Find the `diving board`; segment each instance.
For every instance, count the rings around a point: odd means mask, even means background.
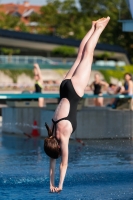
[[[4,99],[7,100],[5,99],[20,100],[32,100],[37,99],[41,97],[41,98],[50,99],[58,99],[60,98],[59,93],[33,93],[29,94],[21,93],[19,94],[0,94],[0,99]],[[104,94],[100,96],[101,98],[101,96],[105,98],[133,98],[133,96],[131,95],[123,95],[121,94],[115,95]],[[99,96],[100,95],[87,94],[86,92],[83,97],[84,98],[98,98]]]

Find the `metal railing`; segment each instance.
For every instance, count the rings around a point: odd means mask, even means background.
[[[59,98],[59,93],[27,93],[13,94],[7,93],[5,94],[0,94],[0,99],[37,99],[41,97],[47,99],[55,98]],[[123,94],[113,95],[103,94],[102,96],[101,94],[100,97],[107,98],[121,98],[119,99],[128,98],[133,98],[133,95],[121,95]],[[86,92],[83,97],[84,98],[98,98],[99,96],[99,95],[87,94]]]
[[[19,68],[18,67],[22,69],[25,68],[29,68],[29,70],[34,63],[38,63],[39,64],[41,68],[70,68],[73,64],[75,59],[65,58],[48,58],[40,56],[28,56],[14,55],[12,56],[0,55],[0,68],[10,69],[17,68]],[[117,66],[121,67],[126,65],[127,64],[123,61],[117,61],[117,62],[113,60],[103,61],[105,60],[98,60],[93,63],[92,68],[97,69],[115,69],[116,65]]]
[[[35,63],[44,64],[55,64],[56,62],[50,59],[44,57],[38,56],[19,56],[21,55],[17,56],[11,56],[1,55],[0,58],[0,63],[5,64],[11,63],[16,64],[31,64]]]

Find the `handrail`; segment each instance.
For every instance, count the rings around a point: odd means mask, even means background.
[[[25,68],[27,64],[28,68],[30,68],[30,64],[33,68],[33,63],[38,63],[40,66],[43,65],[43,67],[46,66],[58,66],[65,65],[69,67],[73,64],[75,59],[74,58],[72,59],[66,58],[64,63],[64,58],[48,58],[40,56],[30,56],[14,55],[10,56],[4,55],[0,55],[0,63],[8,66],[5,66],[5,67],[18,68],[17,66],[12,66],[12,64],[15,65],[19,65],[19,68]],[[124,66],[127,64],[123,61],[116,61],[112,60],[108,61],[100,60],[93,63],[93,67],[106,68],[110,68],[112,69],[116,67],[117,66]],[[25,67],[23,66],[24,64],[25,66]],[[2,67],[1,65],[0,69]]]
[[[21,99],[37,99],[41,97],[47,99],[55,98],[59,98],[59,93],[21,93],[17,94],[8,93],[4,94],[0,94],[0,99],[15,99],[13,100]],[[100,97],[107,98],[133,98],[133,95],[122,95],[124,94],[112,95],[105,94],[98,96],[100,95],[87,94],[87,93],[81,98],[96,98]]]

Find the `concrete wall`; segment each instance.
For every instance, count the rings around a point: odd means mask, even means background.
[[[102,108],[88,107],[90,108],[85,108],[80,111],[78,111],[77,116],[77,123],[78,121],[77,130],[72,134],[72,138],[91,139],[97,139],[120,138],[133,138],[133,112],[128,110],[114,110],[106,108]],[[39,108],[2,108],[2,113],[3,119],[2,130],[3,132],[14,133],[23,135],[24,133],[31,134],[32,132],[34,119],[35,120],[37,121],[38,130],[41,136],[47,136],[47,132],[44,125],[46,121],[50,126],[51,122],[51,119],[53,115],[53,111],[48,110]]]
[[[78,138],[87,139],[97,139],[116,138],[132,138],[133,136],[133,112],[129,110],[115,110],[104,108],[87,108],[78,113],[78,119],[77,117],[78,122],[78,126],[76,132],[75,131],[75,136]]]

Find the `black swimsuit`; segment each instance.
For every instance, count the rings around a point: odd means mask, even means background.
[[[95,95],[99,95],[101,92],[101,85],[98,83],[94,82],[93,85],[94,83],[94,93]]]
[[[36,82],[35,85],[35,92],[37,93],[41,93],[42,91],[42,87],[40,83],[38,82]]]
[[[52,118],[53,124],[53,128],[52,132],[53,132],[55,128],[57,123],[63,120],[68,120],[72,124],[73,132],[75,131],[77,124],[76,118],[77,112],[77,107],[78,103],[81,98],[76,92],[71,81],[71,79],[67,79],[63,80],[60,86],[60,102],[62,98],[64,98],[68,99],[68,100],[70,104],[70,108],[68,116],[60,119],[56,121],[55,122]]]

